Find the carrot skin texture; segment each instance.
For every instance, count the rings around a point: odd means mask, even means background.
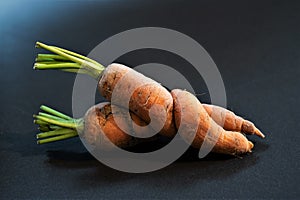
[[[139,134],[143,134],[139,128],[138,130],[138,126],[132,126],[132,123],[135,123],[141,126],[145,126],[146,124],[145,122],[134,114],[130,113],[132,120],[125,117],[124,112],[119,112],[112,114],[112,105],[107,102],[103,102],[91,107],[86,113],[84,117],[84,129],[82,133],[80,133],[81,137],[89,144],[97,148],[108,150],[112,148],[111,142],[112,143],[117,146],[123,148],[128,148],[148,139],[136,138],[126,133],[130,132],[134,132],[138,136]],[[125,127],[125,131],[119,128],[116,122],[115,118],[119,118],[118,121],[122,123],[122,127]],[[117,109],[120,110],[120,108]]]
[[[147,80],[147,83],[142,86],[137,88],[133,93],[130,99],[129,104],[129,110],[135,114],[148,124],[151,120],[155,120],[153,124],[161,125],[162,129],[158,132],[163,135],[171,137],[176,134],[176,130],[173,118],[173,100],[171,95],[165,88],[155,81],[146,77],[140,73],[136,72],[135,76],[131,79],[121,86],[124,93],[118,94],[119,99],[124,99],[122,95],[126,93],[130,87],[135,87],[133,86],[139,85]],[[114,91],[115,87],[118,83],[126,74],[130,72],[131,68],[125,66],[120,64],[113,63],[107,67],[98,83],[98,89],[101,95],[109,101],[111,101],[112,95],[112,91]],[[153,105],[160,105],[152,112],[154,115],[150,120],[149,112]],[[162,111],[166,113],[165,118],[167,119],[163,119]]]
[[[251,122],[242,118],[243,117],[238,116],[234,113],[233,112],[219,106],[212,105],[206,104],[202,104],[206,111],[213,119],[216,123],[222,126],[226,130],[241,132],[251,135],[254,134],[258,136],[263,138],[265,137],[263,133]]]
[[[235,155],[251,152],[253,145],[244,135],[238,132],[230,131],[226,131],[213,120],[208,114],[202,105],[194,95],[186,91],[176,89],[171,91],[174,101],[174,114],[176,127],[179,127],[181,120],[186,120],[186,123],[193,127],[198,127],[195,137],[191,145],[196,148],[200,148],[208,131],[210,131],[210,135],[213,135],[211,142],[214,140],[216,140],[215,146],[214,146],[212,151],[214,152],[226,154]],[[182,114],[181,111],[188,112],[190,116],[199,115],[199,124],[194,124],[194,121],[189,122],[189,118],[181,119]],[[184,101],[177,97],[184,95]],[[190,135],[188,128],[185,135]]]

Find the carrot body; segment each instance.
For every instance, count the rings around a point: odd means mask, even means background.
[[[259,136],[263,138],[265,137],[263,133],[258,129],[257,129],[253,123],[249,121],[244,119],[241,117],[236,115],[233,112],[221,107],[213,105],[206,104],[202,104],[206,111],[213,119],[216,123],[222,126],[226,130],[241,132],[245,133],[246,134],[254,134]]]
[[[180,127],[180,123],[186,124],[187,127],[184,127],[186,131],[183,135],[184,138],[189,139],[190,135],[192,135],[192,131],[190,127],[197,127],[196,134],[192,144],[195,148],[200,148],[208,131],[211,136],[207,142],[216,142],[213,148],[213,151],[219,153],[235,155],[250,152],[253,147],[253,145],[245,136],[238,132],[230,131],[226,131],[213,120],[206,111],[202,104],[198,100],[195,96],[188,92],[182,90],[176,89],[171,91],[174,101],[174,114],[176,127]],[[199,117],[199,120],[193,120],[195,116]],[[182,111],[186,117],[182,118]]]
[[[167,119],[160,134],[167,136],[174,136],[178,127],[180,126],[181,115],[179,108],[184,107],[185,112],[190,113],[191,117],[186,118],[186,124],[190,124],[190,126],[197,126],[199,127],[192,145],[197,148],[200,148],[208,131],[212,136],[211,141],[216,140],[216,144],[213,148],[214,152],[233,155],[251,152],[253,145],[245,136],[237,131],[242,130],[250,134],[251,130],[248,121],[242,119],[232,113],[232,112],[220,109],[218,110],[218,114],[214,114],[213,116],[222,116],[225,112],[225,126],[228,131],[224,130],[220,125],[223,120],[216,118],[216,122],[209,116],[212,115],[212,110],[208,105],[205,109],[195,96],[188,92],[180,90],[174,90],[170,93],[163,87],[159,85],[154,81],[150,82],[135,90],[130,99],[129,106],[130,110],[147,123],[150,123],[149,110],[153,105],[160,104],[167,112]],[[120,64],[112,64],[105,70],[98,84],[98,88],[102,96],[111,101],[112,93],[119,80],[125,76],[132,69]],[[122,83],[123,91],[127,93],[126,89],[144,82],[144,80],[148,78],[140,74],[127,81],[126,84]],[[161,113],[164,112],[159,110],[154,113],[155,114],[152,120],[157,120],[157,124],[163,121]],[[193,124],[193,121],[188,121],[199,112],[200,114],[199,118],[200,120],[199,124]],[[176,96],[180,93],[186,96],[184,101],[178,102]],[[187,126],[186,131],[183,136],[187,138],[190,134]],[[236,125],[231,121],[232,118],[237,120]],[[122,93],[118,95],[121,100],[122,98]],[[209,114],[207,113],[206,109],[208,110]]]
[[[143,134],[139,128],[139,126],[133,126],[133,122],[137,124],[145,127],[146,123],[134,114],[130,112],[132,121],[125,116],[125,110],[119,108],[117,113],[112,114],[112,107],[114,106],[107,102],[103,102],[91,107],[86,113],[84,119],[84,130],[81,134],[82,138],[90,145],[96,146],[97,148],[108,149],[112,148],[110,142],[114,144],[119,147],[129,147],[139,143],[144,139],[134,137],[126,133],[133,132],[138,136]],[[118,118],[118,121],[122,123],[122,127],[126,129],[123,131],[116,123],[116,118]]]
[[[176,130],[173,120],[173,100],[171,94],[162,86],[155,81],[137,72],[131,73],[133,70],[130,68],[120,64],[110,64],[103,73],[101,78],[98,84],[98,89],[103,97],[110,101],[112,97],[112,92],[120,80],[125,77],[127,80],[120,85],[121,89],[117,95],[120,100],[125,99],[124,96],[128,93],[128,89],[143,84],[143,86],[139,87],[135,90],[130,98],[129,105],[129,109],[139,117],[149,124],[152,119],[154,124],[162,128],[160,131],[161,134],[167,136],[175,136]],[[154,110],[150,120],[149,112],[150,112],[150,108]],[[124,77],[129,74],[130,76]]]

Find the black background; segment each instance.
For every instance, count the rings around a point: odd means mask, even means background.
[[[45,199],[135,198],[227,198],[285,198],[295,199],[300,195],[299,188],[299,124],[300,114],[299,110],[300,42],[300,1],[217,1],[213,0],[191,1],[104,1],[0,1],[0,82],[1,100],[0,133],[0,199],[18,198],[23,199]],[[32,70],[34,59],[39,50],[34,49],[34,45],[37,40],[87,54],[99,43],[109,37],[124,30],[144,26],[165,27],[179,31],[193,38],[207,50],[217,65],[222,75],[226,89],[229,108],[255,122],[267,136],[264,140],[253,137],[248,138],[256,143],[253,153],[239,158],[211,155],[202,160],[197,159],[197,151],[191,149],[177,161],[164,169],[155,172],[143,174],[129,174],[113,170],[101,164],[87,153],[78,138],[41,146],[35,145],[35,135],[38,129],[32,122],[32,114],[37,112],[40,104],[47,104],[71,115],[71,100],[74,75],[52,71],[45,72]],[[161,61],[170,65],[178,63],[166,58],[170,55],[153,51],[149,53],[138,52],[122,57],[119,61],[132,66],[150,61]],[[189,74],[197,92],[208,93],[201,83],[197,86],[196,78]],[[204,94],[200,99],[209,102],[209,94]],[[183,63],[181,69],[188,69],[187,65]]]

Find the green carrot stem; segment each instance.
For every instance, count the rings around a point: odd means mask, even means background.
[[[56,116],[41,112],[39,112],[37,116],[40,116],[45,117],[50,119],[59,120],[57,121],[64,120],[66,119],[63,119]]]
[[[42,70],[47,70],[51,69],[56,70],[61,70],[63,71],[77,73],[86,74],[96,79],[98,79],[99,75],[99,72],[92,70],[88,68],[82,68],[82,65],[80,65],[76,63],[59,63],[51,62],[47,63],[43,62],[41,63],[35,63],[33,68],[35,69]]]
[[[72,118],[66,115],[51,108],[44,105],[40,106],[40,109],[44,111],[54,115],[61,118],[66,119],[72,119]]]
[[[60,69],[63,71],[75,73],[79,73],[86,74],[87,70],[81,69]]]
[[[46,118],[55,120],[60,121],[65,121],[67,120],[56,116],[41,112],[39,112],[38,116],[46,117]]]
[[[68,134],[65,134],[54,137],[52,137],[40,140],[37,141],[37,144],[43,144],[57,141],[66,139],[78,136],[78,135],[75,131]]]
[[[34,122],[36,124],[45,126],[50,124],[49,123],[38,119],[35,119]],[[36,116],[37,115],[33,115],[34,119]]]
[[[62,127],[55,125],[49,125],[49,128],[52,130],[60,129]]]
[[[76,69],[80,69],[81,67],[82,66],[76,63],[61,63],[55,64],[57,63],[51,64],[35,63],[34,65],[34,69],[40,69],[38,70],[49,69],[69,69],[67,68]]]
[[[61,61],[53,60],[49,60],[47,61],[38,61],[39,64],[62,64],[62,62]]]
[[[81,65],[85,65],[88,67],[94,68],[94,69],[103,71],[105,67],[101,65],[101,64],[93,60],[92,62],[87,61],[92,59],[86,59],[87,57],[81,55],[64,49],[58,47],[50,46],[44,44],[39,42],[36,42],[36,46],[39,47],[41,47],[45,49],[55,53],[68,59]],[[75,55],[77,56],[74,56]]]
[[[60,50],[54,47],[46,45],[42,43],[38,42],[36,42],[36,46],[39,47],[43,48],[57,54],[66,58],[70,60],[79,64],[83,64],[84,60],[77,57],[75,57],[64,52],[63,52]]]
[[[64,61],[60,61],[52,59],[46,58],[38,58],[36,59],[37,63],[36,62],[34,66],[34,67],[32,68],[42,70],[53,69],[57,69],[68,72],[84,74],[88,75],[92,77],[97,77],[98,75],[98,73],[96,73],[88,69],[82,68],[82,66],[76,63],[68,61],[69,62]],[[45,55],[47,55],[46,53]],[[52,55],[51,53],[50,55]]]
[[[78,132],[81,132],[84,128],[84,120],[82,119],[75,119],[68,116],[49,107],[43,105],[40,107],[43,112],[39,112],[38,116],[37,114],[32,116],[36,119],[33,121],[41,126],[39,127],[42,132],[36,135],[37,139],[42,139],[37,141],[38,144],[42,144],[70,138],[78,136]]]
[[[55,61],[55,59],[48,58],[38,57],[34,60],[37,62],[42,62],[51,61]],[[51,55],[50,53],[49,55]]]
[[[74,131],[77,133],[75,130],[71,129],[63,128],[59,128],[61,129],[58,129],[51,131],[40,133],[36,135],[37,139],[50,137],[55,136],[67,134],[72,133],[74,133]]]
[[[77,126],[75,120],[74,121],[62,120],[58,121],[53,119],[50,119],[46,117],[40,116],[36,116],[37,119],[50,123],[56,125],[68,128],[76,128]]]
[[[37,56],[37,60],[35,61],[43,60],[41,61],[46,60],[58,60],[62,61],[66,61],[70,60],[62,56],[54,54],[38,54]]]
[[[101,68],[106,68],[99,63],[98,62],[87,57],[71,51],[64,49],[59,47],[51,46],[52,47],[62,51],[63,52],[67,53],[68,54],[79,58],[85,60],[94,64],[103,67]]]
[[[49,126],[40,125],[39,128],[39,130],[43,132],[47,132],[51,130],[50,129]]]
[[[81,74],[85,74],[92,77],[96,77],[95,74],[94,74],[91,72],[82,68],[80,69],[59,69],[62,71],[68,72]]]
[[[81,68],[81,67],[89,71],[91,72],[89,73],[85,73],[96,79],[98,79],[103,71],[105,70],[105,67],[99,63],[91,59],[76,53],[58,47],[50,46],[47,45],[39,42],[36,42],[36,46],[39,47],[43,48],[59,55],[70,61],[77,63],[80,67],[72,67],[69,65],[70,63],[63,62],[56,65],[65,65],[66,67],[59,66],[55,66],[56,64],[45,66],[43,64],[39,63],[39,61],[35,64],[34,69],[61,69],[77,68]]]

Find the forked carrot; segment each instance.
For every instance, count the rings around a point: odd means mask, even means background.
[[[251,122],[242,118],[243,117],[238,116],[234,113],[233,112],[219,106],[212,105],[208,104],[202,104],[206,111],[213,119],[216,123],[222,126],[226,130],[241,132],[252,135],[253,134],[263,138],[265,137],[263,133]]]
[[[211,135],[208,142],[215,144],[212,150],[215,152],[219,153],[235,155],[250,152],[253,147],[254,146],[252,142],[248,141],[246,137],[242,134],[238,132],[230,131],[226,131],[213,120],[208,114],[203,106],[196,97],[187,91],[176,89],[171,91],[174,101],[174,109],[175,121],[176,127],[179,127],[181,122],[187,124],[186,131],[183,136],[188,140],[190,140],[189,136],[191,135],[194,130],[189,127],[197,127],[196,133],[195,137],[192,142],[193,147],[200,148],[203,143],[205,137],[207,133]],[[182,116],[181,110],[188,114],[188,116],[184,118],[180,117]],[[195,115],[200,120],[193,120]]]

